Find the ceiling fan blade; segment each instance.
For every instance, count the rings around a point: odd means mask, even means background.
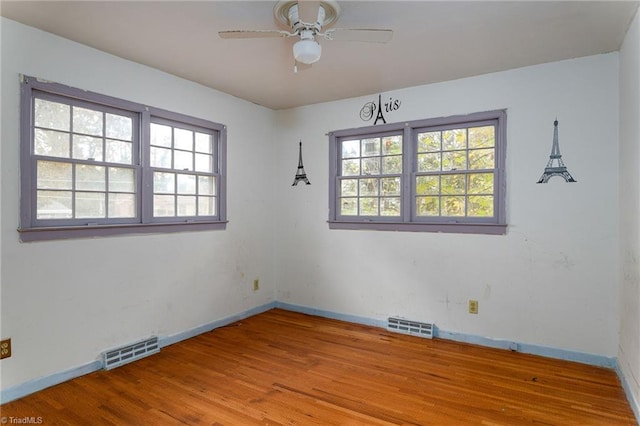
[[[219,31],[218,33],[221,38],[226,39],[233,39],[256,38],[279,37],[289,37],[295,35],[286,31],[280,30],[232,30],[228,31]]]
[[[392,38],[393,34],[393,30],[385,29],[345,29],[338,28],[327,30],[323,35],[327,40],[348,41],[372,42],[375,43],[388,43]]]
[[[321,1],[311,0],[298,0],[298,16],[301,21],[308,24],[315,24],[318,19],[318,13]]]

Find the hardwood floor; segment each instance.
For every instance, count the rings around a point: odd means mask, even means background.
[[[1,417],[40,417],[44,425],[171,425],[175,424],[240,425],[515,425],[528,424],[563,425],[636,425],[635,419],[614,371],[580,364],[435,339],[431,340],[391,333],[381,329],[321,318],[276,309],[162,349],[160,353],[114,370],[96,372],[3,405]]]

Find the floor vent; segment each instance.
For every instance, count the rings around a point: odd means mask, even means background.
[[[159,352],[160,350],[157,337],[152,337],[146,340],[119,348],[107,351],[103,353],[103,367],[105,370],[109,370]]]
[[[388,320],[387,329],[394,332],[418,336],[431,339],[433,336],[434,324],[417,322],[399,318],[390,317]]]

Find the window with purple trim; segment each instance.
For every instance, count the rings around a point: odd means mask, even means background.
[[[226,223],[224,159],[226,136],[226,126],[204,120],[146,106],[28,77],[23,77],[21,115],[21,222],[19,230],[23,241],[96,236],[129,233],[224,229]]]
[[[384,125],[330,132],[330,209],[329,226],[333,229],[362,229],[493,234],[506,233],[505,192],[506,112],[501,110],[467,115]]]

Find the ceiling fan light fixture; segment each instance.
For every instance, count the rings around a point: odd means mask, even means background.
[[[316,41],[312,39],[303,39],[296,42],[293,46],[293,54],[296,61],[305,64],[312,64],[316,62],[320,59],[321,53],[321,45]]]

